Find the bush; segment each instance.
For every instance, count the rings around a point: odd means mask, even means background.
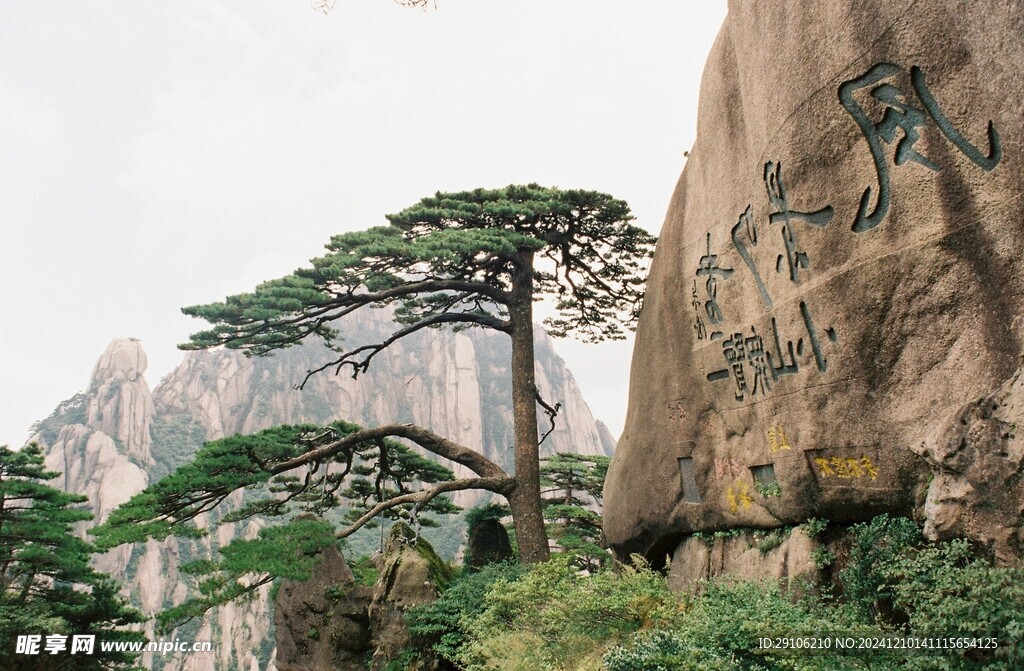
[[[963,637],[969,639],[992,637],[998,639],[998,649],[971,648],[963,651],[939,650],[932,654],[920,653],[910,659],[909,669],[1007,670],[1024,668],[1024,570],[1017,568],[995,568],[983,559],[977,559],[968,541],[956,540],[941,545],[925,547],[892,560],[884,569],[896,606],[907,612],[912,633],[917,636]]]
[[[715,651],[689,646],[680,634],[669,630],[650,630],[635,633],[626,644],[611,648],[601,659],[607,671],[730,671],[736,667],[732,662],[719,656]]]
[[[486,566],[478,572],[464,575],[451,584],[445,592],[434,602],[409,609],[404,616],[414,644],[420,649],[426,649],[454,664],[467,640],[465,625],[485,610],[484,597],[496,582],[514,583],[528,570],[526,566],[505,563]]]
[[[517,582],[497,581],[485,598],[486,609],[466,627],[470,638],[458,658],[468,671],[576,668],[578,660],[592,658],[595,663],[607,647],[620,642],[639,629],[668,623],[683,605],[680,597],[670,592],[663,577],[643,566],[637,568],[623,567],[619,574],[607,571],[587,576],[576,569],[574,555],[564,554],[535,566]]]
[[[849,558],[845,567],[838,574],[845,601],[852,617],[861,622],[875,623],[891,609],[892,592],[886,576],[886,569],[902,555],[923,542],[921,531],[912,520],[905,518],[891,518],[887,515],[881,515],[866,523],[853,525],[848,529],[852,540]]]

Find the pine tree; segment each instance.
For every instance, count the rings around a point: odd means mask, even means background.
[[[598,192],[548,188],[532,185],[436,195],[388,218],[389,225],[333,236],[326,255],[312,260],[312,266],[258,286],[253,292],[229,297],[222,302],[185,308],[184,313],[211,321],[214,328],[194,334],[184,350],[224,346],[264,356],[309,339],[323,339],[338,355],[307,374],[299,387],[320,371],[349,372],[355,377],[367,370],[375,356],[392,344],[425,328],[489,328],[510,336],[515,467],[513,476],[475,450],[416,426],[393,424],[332,436],[315,445],[296,443],[296,454],[270,470],[305,468],[316,470],[358,445],[390,438],[403,438],[436,455],[466,466],[475,475],[408,492],[398,492],[367,511],[372,515],[400,506],[420,508],[442,493],[467,489],[484,489],[505,497],[511,509],[522,560],[529,562],[544,561],[549,553],[540,498],[537,405],[552,415],[558,407],[543,401],[537,391],[534,369],[533,303],[546,295],[554,298],[557,315],[544,321],[550,335],[575,335],[590,341],[621,338],[635,323],[642,300],[646,264],[653,251],[654,238],[634,225],[627,204]],[[335,321],[361,308],[393,307],[399,326],[387,337],[376,343],[349,344],[336,329]],[[189,516],[191,504],[167,498],[161,505],[158,523],[172,526]],[[343,535],[373,519],[364,515],[353,521]],[[222,482],[214,498],[223,498],[226,486]],[[145,518],[135,514],[133,523],[147,525]]]
[[[579,556],[588,569],[599,567],[610,555],[601,547],[602,521],[600,512],[603,494],[603,486],[610,461],[608,457],[600,455],[584,455],[572,453],[558,453],[542,460],[541,479],[544,513],[550,537],[563,549]]]
[[[94,547],[73,533],[73,524],[91,519],[90,513],[77,507],[87,499],[83,496],[68,494],[43,483],[59,474],[45,470],[41,449],[34,443],[16,452],[0,446],[0,668],[66,669],[130,669],[133,655],[123,652],[102,652],[98,641],[144,641],[142,634],[123,630],[123,626],[143,621],[141,615],[126,605],[117,592],[117,586],[109,577],[92,569],[88,562]],[[20,635],[65,636],[66,649],[54,655],[23,656],[16,654],[16,639]],[[93,654],[71,654],[71,637],[75,635],[94,635],[95,642]]]

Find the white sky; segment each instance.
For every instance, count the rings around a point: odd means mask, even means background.
[[[320,253],[331,234],[386,223],[383,217],[436,192],[524,183],[605,191],[630,203],[639,224],[656,233],[695,133],[697,93],[704,60],[725,14],[725,3],[657,0],[437,0],[437,10],[405,9],[387,0],[340,0],[328,16],[314,11],[307,0],[65,3],[39,0],[0,3],[0,444],[21,445],[32,422],[47,416],[58,402],[84,388],[96,360],[113,337],[140,337],[148,354],[151,387],[182,359],[175,346],[205,324],[180,315],[179,308],[251,289],[258,282],[288,273]],[[617,434],[624,420],[631,342],[589,346],[569,340],[556,343],[594,412]]]

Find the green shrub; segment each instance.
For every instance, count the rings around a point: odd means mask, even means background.
[[[517,582],[497,581],[485,597],[486,608],[466,629],[470,639],[462,649],[458,660],[468,671],[577,668],[579,660],[593,658],[594,663],[607,648],[622,641],[642,627],[669,623],[683,604],[680,597],[670,592],[663,577],[644,566],[637,568],[623,567],[618,574],[607,570],[589,576],[577,571],[574,555],[565,554],[534,567]]]
[[[891,607],[892,593],[884,571],[903,554],[922,543],[921,531],[912,520],[905,518],[891,518],[887,515],[881,515],[866,523],[852,525],[848,530],[852,541],[849,558],[845,566],[838,574],[846,606],[856,620],[867,623],[874,623]]]
[[[376,584],[379,572],[377,566],[372,557],[363,555],[349,562],[349,567],[353,574],[357,585],[364,586],[372,586]]]
[[[729,671],[736,668],[732,662],[719,656],[717,652],[709,649],[695,648],[687,644],[681,634],[668,630],[648,630],[635,633],[627,643],[610,649],[601,659],[607,671]]]
[[[930,636],[975,638],[996,637],[999,645],[994,651],[974,648],[963,651],[942,650],[931,653],[918,653],[909,659],[908,669],[1009,670],[1024,668],[1024,568],[997,568],[977,557],[967,540],[954,541],[909,552],[887,563],[885,572],[895,605],[908,613],[911,630],[916,636]]]
[[[484,597],[497,581],[516,582],[527,570],[527,566],[505,563],[486,566],[478,572],[465,574],[452,583],[444,593],[434,602],[409,609],[405,614],[405,620],[414,644],[420,649],[427,649],[454,664],[457,660],[461,650],[467,639],[464,626],[485,609]]]
[[[827,528],[829,522],[827,519],[813,518],[809,518],[801,525],[805,532],[809,538],[817,538],[821,536]]]
[[[835,553],[827,547],[823,546],[814,549],[811,553],[811,558],[816,568],[823,569],[835,563],[836,559]]]
[[[722,581],[706,582],[704,593],[677,623],[675,630],[689,646],[711,660],[730,660],[735,666],[720,668],[753,669],[768,671],[801,670],[839,671],[867,668],[861,660],[829,650],[799,651],[761,648],[759,639],[763,637],[813,637],[837,633],[835,619],[831,611],[796,601],[773,581],[730,583]]]

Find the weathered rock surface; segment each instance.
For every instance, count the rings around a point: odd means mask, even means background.
[[[504,526],[498,520],[484,519],[470,526],[468,530],[465,557],[465,566],[472,570],[479,570],[488,564],[508,561],[514,557],[508,533]]]
[[[283,581],[279,590],[274,609],[277,647],[276,662],[279,671],[365,671],[367,653],[372,649],[368,612],[373,588],[358,586],[341,553],[333,546],[322,552],[309,580],[303,582]]]
[[[97,363],[92,374],[88,393],[90,398],[86,423],[111,437],[122,445],[126,455],[141,464],[151,465],[149,424],[154,414],[154,408],[150,390],[143,376],[149,362],[139,340],[132,338],[114,340]]]
[[[979,541],[992,550],[998,564],[1018,563],[1024,555],[1024,437],[1018,437],[1019,428],[1024,427],[1024,379],[1019,371],[994,393],[967,404],[942,424],[915,450],[926,458],[934,473],[924,506],[925,535],[933,540],[966,537]]]
[[[759,536],[754,532],[728,536],[707,538],[690,536],[679,544],[672,556],[668,579],[669,587],[676,591],[696,593],[702,581],[718,578],[754,581],[772,579],[787,587],[800,585],[801,581],[818,582],[821,572],[815,563],[812,554],[818,546],[801,528],[790,530],[778,529]]]
[[[906,515],[922,502],[931,469],[913,450],[966,403],[989,394],[1012,376],[1024,344],[1024,169],[1024,39],[1024,4],[1000,0],[965,3],[837,0],[825,3],[768,2],[730,2],[729,13],[710,55],[702,83],[697,139],[673,197],[652,266],[634,353],[628,415],[605,489],[605,536],[620,556],[635,551],[661,558],[691,531],[784,525],[815,516],[840,521],[864,520],[883,512]],[[965,466],[940,439],[925,450],[941,478],[929,496],[933,532],[948,527],[971,532],[980,512],[941,517],[935,510],[953,500],[984,509],[983,497],[1011,475],[1013,458],[980,457]],[[1019,509],[1007,501],[999,514],[1015,517]],[[979,429],[986,420],[975,412],[967,422]],[[1009,530],[995,544],[1010,548]]]
[[[374,652],[372,658],[371,669],[380,669],[396,658],[411,642],[404,619],[404,612],[412,607],[433,602],[451,580],[452,576],[446,564],[440,559],[426,540],[417,537],[405,523],[399,522],[392,527],[383,553],[382,566],[369,610]]]

